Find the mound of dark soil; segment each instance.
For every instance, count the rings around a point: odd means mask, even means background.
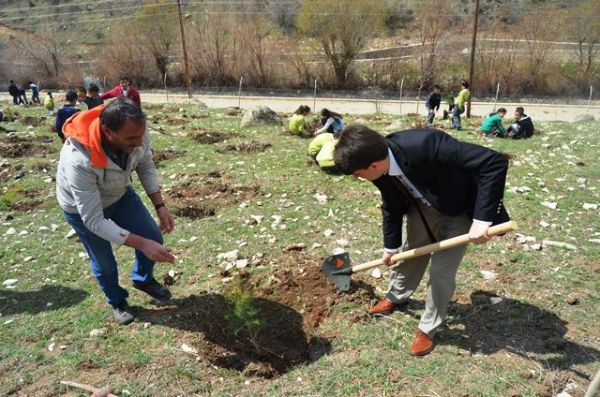
[[[266,143],[261,143],[254,141],[250,142],[244,142],[234,145],[227,145],[224,149],[218,151],[225,153],[256,153],[263,152],[267,149],[273,145]]]
[[[202,130],[197,132],[193,135],[193,139],[197,142],[201,144],[212,144],[224,141],[230,138],[237,136],[237,134],[229,133],[224,133],[213,131]]]
[[[29,126],[37,127],[45,123],[46,121],[46,117],[45,117],[24,116],[19,119],[19,122],[23,124]]]
[[[154,151],[153,156],[153,160],[157,165],[163,161],[168,160],[179,157],[185,155],[185,152],[176,150],[168,149],[169,150],[159,151]]]
[[[313,362],[331,351],[331,337],[319,335],[318,327],[335,309],[337,303],[352,301],[368,304],[375,295],[373,289],[358,282],[350,292],[340,293],[320,270],[320,262],[309,258],[300,253],[294,252],[281,259],[281,270],[265,280],[261,278],[249,281],[256,285],[253,304],[263,325],[254,344],[243,331],[234,337],[225,315],[231,310],[231,303],[220,294],[210,293],[190,297],[174,302],[177,307],[170,310],[148,310],[138,307],[138,317],[143,321],[150,321],[186,331],[199,332],[204,336],[202,346],[198,346],[200,356],[216,366],[242,371],[247,374],[269,378],[280,376],[296,366]]]
[[[56,152],[55,148],[48,145],[51,141],[51,139],[47,137],[37,136],[33,137],[23,138],[17,136],[5,137],[1,142],[0,140],[0,156],[8,158],[13,158],[26,157],[34,155],[47,154]]]
[[[248,198],[256,196],[260,192],[260,188],[255,185],[246,186],[238,185],[232,185],[223,178],[221,174],[217,172],[206,174],[197,174],[189,175],[187,179],[179,185],[172,188],[167,194],[168,201],[170,202],[170,207],[175,215],[195,219],[203,218],[215,215],[219,208],[223,208],[237,203]]]

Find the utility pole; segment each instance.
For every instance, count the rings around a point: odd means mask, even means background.
[[[177,0],[178,15],[179,19],[181,36],[182,45],[183,49],[184,63],[186,78],[187,81],[188,97],[190,100],[192,97],[192,91],[191,76],[189,71],[189,67],[185,37],[185,33],[183,20],[181,8],[181,0]]]
[[[475,0],[475,6],[473,20],[473,27],[471,47],[470,60],[469,78],[470,90],[471,94],[468,101],[466,115],[469,119],[471,116],[471,100],[474,90],[473,79],[475,58],[476,40],[478,25],[479,0]]]

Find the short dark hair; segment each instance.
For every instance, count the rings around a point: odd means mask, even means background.
[[[507,110],[506,109],[501,107],[502,108],[499,108],[497,109],[497,113],[507,113]]]
[[[126,81],[130,82],[130,79],[126,76],[121,76],[119,80],[122,81]]]
[[[71,90],[68,90],[65,97],[68,102],[72,102],[77,100],[78,96],[76,92],[74,90],[70,89]]]
[[[516,107],[516,110],[515,110],[517,113],[524,114],[524,107],[518,106],[520,107]]]
[[[92,83],[91,83],[88,88],[88,91],[93,92],[99,92],[99,88],[96,84]]]
[[[112,131],[115,132],[121,129],[127,120],[132,120],[138,122],[144,122],[146,119],[146,115],[137,104],[137,103],[130,99],[124,97],[120,97],[110,102],[102,111],[100,115],[100,122],[102,126],[105,126]]]
[[[436,86],[435,84],[433,88],[436,89],[441,89],[441,87],[440,86],[436,84]]]
[[[465,87],[465,88],[469,88],[469,82],[466,80],[462,80],[461,83],[461,85]]]
[[[77,88],[78,92],[81,92],[85,93],[88,91],[84,88],[86,87],[81,86]]]
[[[359,170],[368,168],[371,163],[385,159],[388,155],[388,145],[386,139],[381,135],[375,131],[361,124],[354,123],[346,127],[342,132],[334,151],[334,161],[337,169],[343,174],[350,175]]]
[[[311,110],[311,108],[309,106],[305,105],[300,105],[298,109],[295,112],[295,114],[297,114],[301,115],[305,113],[309,113]]]

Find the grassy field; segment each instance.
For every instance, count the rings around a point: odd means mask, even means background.
[[[266,378],[246,365],[223,365],[206,355],[212,343],[207,336],[222,308],[215,299],[238,278],[236,269],[223,270],[219,254],[237,249],[239,258],[249,260],[244,272],[274,293],[260,296],[282,307],[276,298],[282,273],[299,277],[336,249],[345,246],[356,263],[380,257],[381,248],[379,198],[375,186],[352,178],[326,175],[307,161],[307,141],[284,134],[282,126],[239,127],[241,116],[185,104],[147,107],[164,189],[169,198],[196,182],[198,190],[185,197],[185,206],[172,197],[168,202],[183,215],[210,214],[206,217],[178,216],[176,230],[164,239],[177,257],[176,265],[156,264],[157,279],[173,269],[175,305],[156,309],[146,297],[131,288],[128,276],[133,256],[130,248],[117,248],[122,285],[127,286],[139,320],[128,326],[117,326],[91,272],[81,243],[65,236],[70,232],[54,197],[54,177],[60,144],[41,108],[19,109],[16,121],[2,124],[17,129],[17,139],[0,132],[0,281],[17,278],[14,288],[0,287],[0,396],[85,396],[58,383],[61,379],[108,387],[119,396],[297,395],[308,396],[553,396],[566,388],[572,396],[582,396],[591,376],[600,369],[600,245],[599,212],[583,204],[599,204],[599,122],[535,124],[542,133],[527,141],[483,141],[474,133],[480,120],[474,120],[456,138],[486,145],[513,155],[504,202],[523,235],[509,234],[484,246],[470,247],[458,274],[458,284],[446,327],[440,331],[434,353],[419,359],[407,355],[424,303],[424,288],[420,289],[406,308],[384,319],[364,316],[371,299],[351,299],[339,296],[307,334],[328,342],[328,351]],[[386,290],[387,271],[379,280],[368,274],[355,275],[356,294],[372,289],[380,297]],[[370,115],[362,120],[381,132],[397,115]],[[294,301],[285,310],[303,321],[312,302]],[[220,195],[202,190],[202,186],[227,185]],[[220,132],[226,140],[204,145],[193,137],[204,141]],[[544,239],[570,244],[566,247],[550,246]],[[196,354],[182,352],[182,343],[193,348]]]

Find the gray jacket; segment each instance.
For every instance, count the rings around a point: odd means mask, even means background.
[[[115,244],[123,245],[130,233],[104,217],[103,210],[118,201],[125,193],[127,189],[131,184],[131,175],[135,170],[147,195],[160,191],[159,182],[157,172],[153,161],[148,131],[143,137],[143,145],[135,149],[129,156],[126,170],[122,169],[109,158],[107,168],[94,168],[91,163],[89,150],[73,138],[69,138],[63,146],[60,155],[56,179],[56,191],[58,203],[65,212],[79,214],[87,228],[100,237]]]

